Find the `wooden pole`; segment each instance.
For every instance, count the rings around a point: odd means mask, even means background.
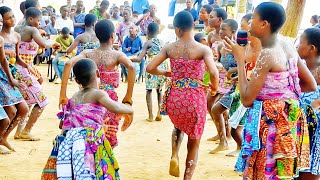
[[[304,8],[305,6],[306,0],[289,0],[287,5],[286,12],[286,21],[284,25],[280,31],[280,33],[284,36],[295,38],[298,34],[303,15]]]

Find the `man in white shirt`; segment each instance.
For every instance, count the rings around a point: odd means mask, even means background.
[[[73,34],[74,29],[73,22],[69,17],[69,10],[68,6],[65,5],[60,8],[60,11],[61,17],[56,20],[55,26],[54,28],[58,30],[59,34],[63,28],[66,27],[70,30],[71,34]]]

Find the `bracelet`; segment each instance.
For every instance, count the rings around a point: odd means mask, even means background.
[[[127,104],[131,106],[132,106],[132,103],[128,101],[124,102],[123,103],[123,104]]]

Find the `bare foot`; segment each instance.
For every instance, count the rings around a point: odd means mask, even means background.
[[[0,155],[12,154],[11,153],[11,152],[4,149],[0,147]]]
[[[179,163],[179,161],[177,159],[173,158],[172,158],[170,162],[170,166],[169,173],[171,176],[178,177],[180,176]]]
[[[40,141],[40,139],[32,136],[33,135],[21,133],[16,139],[24,141]]]
[[[227,154],[226,155],[226,156],[231,157],[237,157],[239,155],[240,151],[241,150],[236,150]]]
[[[162,117],[159,113],[155,119],[155,121],[161,121],[162,119]]]
[[[229,149],[230,148],[226,145],[219,145],[219,146],[215,148],[215,149],[210,151],[209,153],[211,154],[215,154],[221,151],[224,151]]]
[[[146,121],[151,122],[153,122],[153,117],[150,117],[146,119]]]
[[[213,137],[207,139],[207,141],[215,141],[219,140],[219,136],[217,135]]]
[[[1,142],[0,140],[0,145],[3,145],[4,146],[11,151],[15,152],[15,149],[6,141],[8,140],[3,140],[3,138]],[[1,153],[0,152],[0,154],[1,154]]]

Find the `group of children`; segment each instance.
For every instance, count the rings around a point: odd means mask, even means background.
[[[179,151],[185,132],[188,137],[188,151],[183,179],[191,179],[197,163],[199,146],[204,129],[207,111],[211,115],[219,134],[209,140],[220,141],[216,149],[209,152],[213,154],[228,149],[228,137],[232,136],[237,143],[237,150],[227,156],[238,156],[235,169],[243,172],[244,179],[281,179],[285,178],[318,179],[320,172],[319,143],[320,131],[318,124],[320,102],[319,97],[320,29],[316,28],[307,29],[300,37],[300,43],[297,51],[289,44],[278,38],[277,33],[286,20],[285,12],[281,5],[270,2],[259,4],[253,13],[243,17],[240,29],[248,32],[249,42],[244,48],[235,42],[239,24],[234,20],[228,18],[224,9],[203,6],[200,11],[200,18],[206,25],[205,34],[193,34],[194,20],[189,11],[181,11],[174,18],[173,25],[178,41],[164,46],[157,37],[160,30],[154,15],[155,9],[151,6],[153,20],[148,20],[149,16],[144,16],[144,23],[149,22],[146,29],[147,40],[144,44],[138,34],[139,29],[131,20],[131,11],[126,9],[122,12],[123,22],[116,28],[113,22],[105,19],[97,22],[98,18],[94,14],[81,15],[82,1],[77,2],[77,9],[73,15],[76,34],[75,40],[70,35],[71,30],[65,26],[61,30],[61,34],[54,42],[43,39],[39,30],[39,22],[41,18],[39,2],[35,0],[26,0],[25,23],[18,27],[20,35],[11,29],[16,26],[12,9],[4,6],[0,8],[3,25],[0,35],[0,56],[1,60],[0,77],[1,92],[0,97],[0,144],[14,151],[6,139],[17,125],[15,139],[30,140],[40,140],[29,133],[43,111],[48,102],[41,86],[43,79],[33,64],[33,60],[39,48],[52,48],[58,52],[54,61],[54,66],[62,80],[59,103],[63,108],[59,115],[62,133],[55,138],[53,149],[42,174],[42,179],[120,179],[119,166],[113,152],[118,143],[117,136],[119,121],[125,119],[121,129],[123,132],[130,126],[133,119],[132,101],[133,89],[138,73],[143,71],[142,61],[146,57],[146,98],[149,114],[148,121],[153,121],[151,92],[156,88],[158,100],[158,112],[155,120],[160,121],[163,115],[168,115],[174,125],[172,136],[172,153],[169,172],[172,176],[180,177],[179,158]],[[121,104],[115,90],[120,84],[120,66],[127,77],[127,90]],[[71,68],[80,89],[69,100],[66,95]],[[69,54],[78,47],[77,55],[65,62],[64,68],[59,70],[58,58]],[[123,52],[113,49],[116,39],[120,42]],[[166,90],[162,98],[162,89],[169,78]],[[11,153],[0,148],[0,154]],[[170,69],[168,65],[166,59],[170,59]],[[28,122],[24,122],[30,112]]]

